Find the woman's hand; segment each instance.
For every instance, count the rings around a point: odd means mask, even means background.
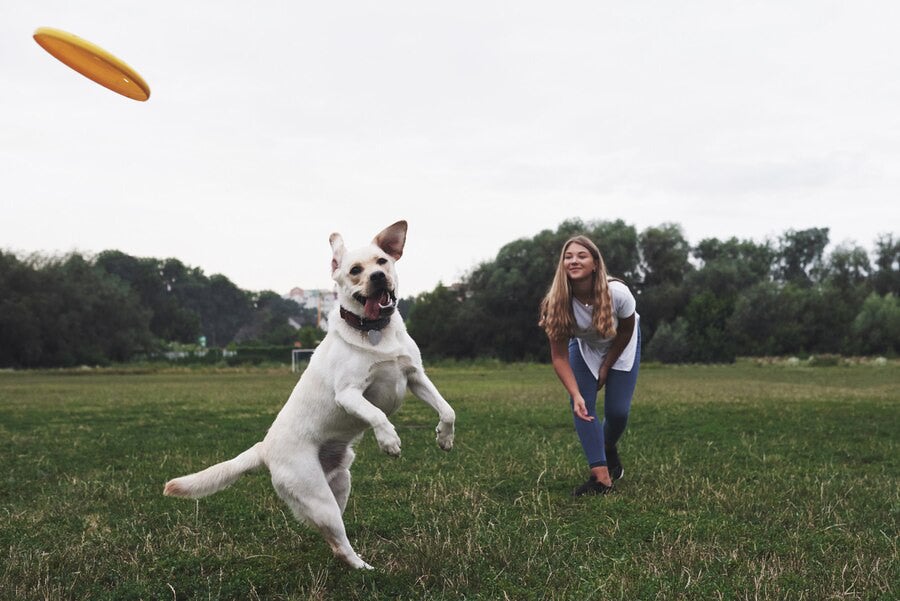
[[[584,399],[581,395],[573,396],[573,412],[578,418],[584,421],[590,422],[594,421],[594,417],[590,415],[587,411]]]
[[[573,400],[573,412],[581,420],[590,422],[594,421],[594,417],[589,414],[586,408],[585,402],[582,396],[579,392],[576,380],[569,363],[568,348],[568,339],[561,339],[559,340],[551,340],[551,356],[554,369],[556,373]]]
[[[597,389],[599,390],[603,388],[607,379],[610,367],[605,363],[600,366],[598,377],[598,382]]]

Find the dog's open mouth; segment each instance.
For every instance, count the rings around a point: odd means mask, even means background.
[[[383,311],[395,308],[397,301],[393,291],[385,289],[369,297],[366,297],[358,293],[354,295],[355,300],[364,305],[364,318],[371,320],[379,319]]]

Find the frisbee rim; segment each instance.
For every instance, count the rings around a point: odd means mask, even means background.
[[[102,86],[128,98],[140,101],[146,101],[150,96],[150,88],[144,79],[129,65],[103,48],[74,34],[58,29],[50,27],[39,27],[33,34],[34,40],[49,54],[70,68],[87,78]],[[135,85],[142,95],[130,94],[123,91],[129,88],[135,90],[130,86],[123,86],[119,89],[108,85],[99,80],[90,69],[76,68],[68,54],[55,48],[51,49],[42,42],[42,38],[48,38],[62,44],[66,47],[72,47],[92,55]]]

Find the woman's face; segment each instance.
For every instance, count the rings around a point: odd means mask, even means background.
[[[595,260],[587,247],[572,241],[565,250],[563,257],[563,261],[566,272],[569,279],[574,282],[580,281],[591,278],[597,266]]]

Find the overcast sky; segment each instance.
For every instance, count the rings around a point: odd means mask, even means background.
[[[401,218],[410,222],[406,253],[399,267],[403,297],[453,282],[511,240],[534,235],[569,218],[624,221],[640,229],[668,222],[679,223],[692,244],[706,237],[774,239],[789,228],[829,227],[833,244],[852,240],[871,251],[879,233],[900,233],[900,3],[893,1],[554,1],[247,1],[3,0],[0,11],[0,248],[20,253],[95,253],[112,247],[137,256],[175,257],[210,274],[223,273],[245,290],[331,287],[329,233],[339,230],[351,247],[369,241],[381,228]],[[32,33],[40,26],[61,28],[105,48],[135,68],[151,86],[152,96],[143,104],[112,93],[62,65],[33,42]]]

